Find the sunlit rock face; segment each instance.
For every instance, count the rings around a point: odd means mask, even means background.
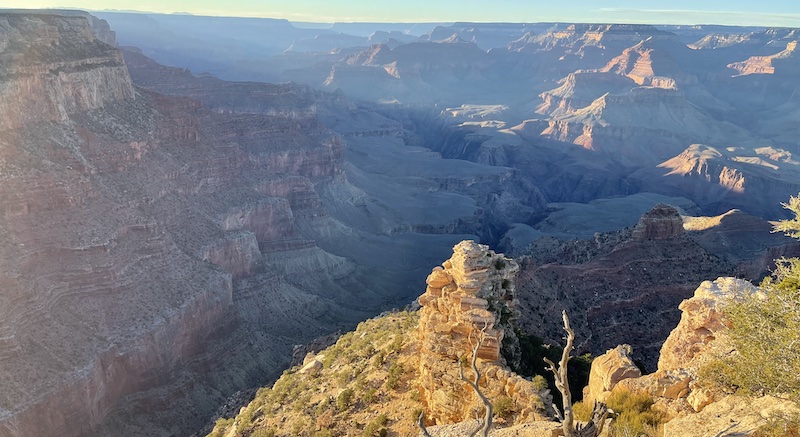
[[[426,417],[431,423],[446,424],[472,419],[473,405],[478,398],[459,377],[460,360],[470,361],[476,347],[479,367],[487,379],[480,385],[490,400],[506,395],[519,407],[519,422],[544,416],[549,398],[529,381],[509,371],[506,358],[519,361],[519,345],[509,321],[515,315],[514,276],[519,268],[513,260],[472,241],[464,241],[453,247],[453,256],[440,267],[436,267],[427,278],[428,289],[418,300],[422,306],[417,334],[420,341],[420,387],[423,403],[426,407]]]

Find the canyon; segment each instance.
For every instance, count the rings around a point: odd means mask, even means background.
[[[778,257],[798,255],[800,245],[772,232],[769,221],[786,216],[779,203],[800,191],[797,151],[797,31],[785,29],[611,25],[434,23],[429,25],[339,25],[331,29],[296,28],[289,21],[97,12],[0,10],[0,179],[0,435],[186,435],[201,429],[230,395],[272,382],[290,363],[293,347],[417,299],[429,273],[462,239],[480,241],[515,257],[517,306],[521,330],[556,344],[561,337],[560,309],[569,309],[583,351],[597,355],[624,342],[633,345],[633,359],[647,370],[655,370],[660,348],[681,315],[678,306],[704,280],[731,275],[758,281]],[[485,306],[461,278],[470,267],[446,267],[429,277],[426,304],[441,299],[470,300],[478,313]],[[429,403],[441,403],[440,418],[457,415],[438,394],[427,393]],[[510,330],[493,332],[492,348],[515,336]]]

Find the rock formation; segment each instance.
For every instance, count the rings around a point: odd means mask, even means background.
[[[0,79],[3,85],[0,89],[0,130],[14,129],[38,121],[65,122],[69,114],[98,108],[115,101],[134,98],[133,87],[120,53],[108,44],[108,36],[103,40],[97,38],[86,16],[70,16],[27,13],[4,13],[0,18]]]
[[[453,256],[440,267],[435,268],[427,279],[427,290],[418,300],[422,306],[417,334],[420,342],[420,359],[419,382],[427,419],[431,423],[452,423],[470,419],[477,397],[465,383],[458,378],[458,367],[464,365],[460,360],[471,360],[472,349],[481,342],[478,349],[479,367],[486,377],[480,385],[486,395],[494,401],[501,396],[511,398],[518,412],[517,420],[523,421],[542,416],[549,401],[542,401],[542,387],[537,387],[531,382],[511,372],[506,365],[506,359],[518,359],[518,346],[509,322],[515,314],[514,289],[514,276],[519,268],[514,261],[471,241],[464,241],[455,246]]]
[[[642,375],[641,371],[634,363],[631,357],[632,353],[632,348],[628,345],[620,345],[595,358],[592,362],[588,384],[583,390],[583,403],[586,405],[593,405],[595,401],[601,402],[605,402],[614,387],[622,380],[632,378],[637,378]]]
[[[776,256],[795,256],[799,248],[793,239],[772,233],[770,223],[735,210],[718,217],[682,217],[674,207],[659,205],[643,215],[638,224],[623,231],[596,234],[593,238],[563,242],[552,238],[541,238],[530,246],[522,260],[516,290],[521,315],[519,322],[526,332],[541,336],[556,344],[561,336],[561,326],[549,316],[566,307],[576,334],[578,352],[589,352],[598,355],[623,343],[632,344],[633,358],[643,365],[646,371],[655,371],[661,346],[680,319],[679,303],[693,295],[694,291],[706,278],[737,274],[754,281],[760,280],[769,270],[770,262]],[[591,213],[582,216],[575,212],[573,216],[593,219]]]
[[[684,233],[684,229],[683,220],[679,212],[673,207],[668,205],[660,204],[655,206],[652,210],[644,214],[637,225],[633,228],[632,238],[637,240],[656,239],[667,239],[679,236]]]
[[[593,362],[589,385],[587,389],[590,399],[605,397],[616,388],[634,391],[644,391],[656,400],[656,405],[672,417],[701,411],[708,405],[724,396],[698,384],[698,372],[708,361],[730,353],[733,349],[727,334],[728,328],[721,309],[728,303],[759,290],[747,281],[731,278],[719,278],[714,281],[705,281],[696,290],[694,296],[683,301],[679,307],[682,312],[681,319],[661,348],[657,371],[643,376],[628,371],[630,363],[621,358],[620,349],[611,350]],[[603,374],[628,375],[612,379],[607,385],[602,378]]]

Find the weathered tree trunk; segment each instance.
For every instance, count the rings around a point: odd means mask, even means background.
[[[597,437],[602,432],[608,413],[608,409],[605,403],[595,402],[590,420],[586,425],[580,426],[577,427],[574,433],[574,437]]]
[[[478,384],[481,377],[482,376],[477,366],[478,351],[485,338],[485,326],[481,333],[477,343],[472,350],[471,366],[475,375],[472,381],[469,380],[464,376],[463,369],[459,362],[459,375],[462,381],[466,382],[480,398],[485,407],[485,412],[482,424],[469,435],[469,437],[475,437],[480,431],[484,437],[488,437],[489,432],[492,426],[493,410],[493,405],[485,395],[481,391]]]
[[[554,375],[556,387],[562,395],[563,403],[563,414],[556,410],[562,423],[562,427],[565,437],[595,437],[599,435],[603,428],[605,420],[608,414],[606,405],[602,403],[595,403],[591,419],[586,425],[575,427],[571,395],[569,387],[567,366],[573,346],[574,338],[574,332],[570,326],[568,316],[564,309],[562,316],[565,331],[567,332],[566,343],[558,367],[548,358],[543,359],[549,366]]]
[[[431,437],[425,426],[425,423],[424,412],[421,412],[418,418],[417,425],[422,433],[423,437]]]

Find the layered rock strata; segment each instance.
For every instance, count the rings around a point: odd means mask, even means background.
[[[7,13],[0,16],[0,102],[0,130],[13,129],[40,120],[62,122],[67,120],[68,114],[102,107],[106,104],[114,101],[134,98],[134,90],[120,53],[107,43],[114,41],[106,34],[103,40],[97,38],[86,16],[66,16],[41,14]]]
[[[477,347],[478,366],[485,378],[481,378],[480,387],[493,402],[503,396],[511,399],[519,413],[516,419],[523,421],[542,416],[545,406],[543,388],[511,372],[506,365],[506,358],[518,360],[518,348],[509,321],[515,315],[514,288],[513,278],[519,268],[514,261],[471,241],[464,241],[455,246],[453,256],[430,274],[427,279],[427,290],[418,300],[422,306],[417,334],[420,342],[420,390],[428,421],[433,424],[452,423],[470,419],[479,400],[466,383],[460,380],[458,370],[472,359],[472,349]],[[464,371],[466,378],[471,378],[471,371],[468,367]]]
[[[342,176],[342,141],[317,120],[312,109],[290,107],[301,91],[290,85],[261,89],[263,113],[219,114],[207,110],[195,99],[159,95],[133,86],[119,51],[108,44],[110,35],[96,36],[104,28],[83,14],[28,13],[0,13],[0,245],[0,435],[136,435],[185,434],[198,427],[227,395],[271,376],[288,363],[292,345],[317,336],[342,323],[352,323],[368,315],[363,308],[342,309],[331,296],[377,306],[375,296],[355,300],[350,293],[364,288],[350,275],[354,268],[347,260],[327,254],[298,230],[298,222],[318,224],[327,217],[316,188]]]
[[[738,211],[732,211],[717,217],[683,217],[675,207],[659,205],[643,215],[636,226],[621,231],[599,234],[588,240],[559,241],[553,238],[541,238],[531,245],[522,261],[517,281],[517,297],[521,314],[519,324],[526,331],[545,338],[548,342],[558,343],[563,330],[553,314],[566,307],[576,334],[576,345],[580,351],[598,355],[623,343],[633,346],[633,358],[649,372],[656,371],[661,346],[680,319],[679,303],[690,297],[705,278],[736,275],[756,282],[767,274],[774,258],[782,256],[797,256],[798,244],[790,238],[770,232],[772,228],[769,222]]]
[[[671,417],[699,412],[714,402],[722,399],[724,395],[698,384],[698,371],[709,361],[733,352],[733,347],[727,334],[728,328],[722,310],[728,303],[761,291],[745,280],[726,277],[704,282],[696,289],[694,296],[683,301],[679,307],[682,312],[681,319],[662,346],[657,371],[643,376],[631,367],[629,346],[621,346],[595,359],[592,365],[589,384],[585,390],[589,399],[603,399],[615,390],[644,391],[654,398],[657,406],[668,413]],[[603,375],[619,375],[619,377],[608,379]],[[621,354],[619,350],[626,350],[627,354]]]

